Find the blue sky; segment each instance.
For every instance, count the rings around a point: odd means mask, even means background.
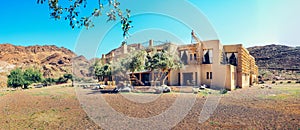
[[[186,0],[190,4],[203,14],[213,28],[222,44],[236,44],[241,43],[248,47],[257,45],[276,44],[282,44],[292,46],[300,46],[300,41],[299,37],[300,31],[300,18],[297,12],[300,12],[300,8],[296,7],[300,4],[300,0]],[[121,44],[122,38],[119,23],[113,23],[100,22],[95,25],[102,26],[106,24],[113,26],[108,30],[102,30],[98,28],[87,30],[76,29],[72,30],[66,21],[56,21],[49,18],[47,5],[37,5],[35,0],[28,1],[20,0],[8,0],[2,2],[0,6],[0,43],[10,43],[16,45],[38,45],[53,44],[61,47],[65,47],[77,52],[80,54],[84,54],[85,49],[77,51],[78,42],[82,39],[81,37],[92,32],[94,34],[83,41],[100,45],[95,45],[98,49],[96,56],[98,56],[102,53],[106,53],[110,50],[117,47]],[[144,42],[150,39],[165,41],[172,41],[185,43],[189,43],[191,39],[190,33],[192,28],[185,23],[181,23],[180,19],[163,15],[140,12],[132,17],[134,28],[129,32],[132,34],[128,41],[129,43],[138,42]],[[134,2],[130,3],[125,2],[120,3],[124,6],[130,4],[133,14],[143,9],[141,6],[167,10],[169,5],[162,3],[154,3],[143,5]],[[199,20],[199,25],[204,18],[194,18],[194,13],[183,11],[174,13],[182,14],[191,20]],[[204,33],[198,32],[200,38],[204,40],[215,39]],[[167,0],[171,4],[175,4],[179,1],[171,0]],[[99,30],[107,32],[105,36],[101,33],[98,35]],[[96,20],[102,21],[106,19],[105,16]],[[101,41],[97,37],[102,37]],[[90,6],[94,3],[88,3]],[[93,7],[88,6],[90,10]],[[182,9],[184,7],[177,7]]]

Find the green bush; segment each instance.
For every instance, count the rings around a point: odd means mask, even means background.
[[[292,81],[288,81],[286,82],[290,84],[291,82]]]
[[[59,77],[56,82],[58,84],[67,83],[68,79],[63,77]]]
[[[10,74],[8,75],[7,86],[10,87],[16,88],[18,87],[22,87],[24,84],[24,79],[22,70],[19,68],[11,70]]]
[[[44,85],[45,86],[50,86],[56,84],[57,80],[53,78],[47,78],[42,81],[42,82]]]
[[[24,82],[24,87],[25,89],[30,85],[33,83],[37,83],[42,81],[42,75],[40,71],[30,68],[28,69],[26,69],[23,74]]]
[[[32,69],[34,68],[29,68],[24,71],[23,72],[20,68],[16,68],[16,69],[11,70],[10,74],[8,75],[8,79],[7,83],[8,87],[11,87],[15,88],[24,86],[25,89],[27,89],[29,85],[31,85],[33,83],[37,83],[42,81],[42,75],[40,71],[38,70]]]
[[[221,89],[220,92],[220,94],[225,94],[229,91],[225,89]]]

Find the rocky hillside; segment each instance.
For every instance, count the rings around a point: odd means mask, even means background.
[[[292,47],[281,45],[277,45],[271,44],[273,45],[259,46],[258,46],[247,48],[252,56],[254,56],[256,60],[256,62],[260,69],[261,68],[273,68],[292,69],[300,69],[300,48],[298,47]]]
[[[43,46],[30,46],[26,47],[20,46],[16,46],[9,44],[0,44],[0,86],[5,86],[6,82],[6,77],[10,70],[16,67],[20,67],[24,68],[29,67],[34,67],[40,69],[43,74],[44,77],[54,77],[56,78],[66,73],[72,73],[72,61],[76,56],[76,54],[70,50],[67,49],[62,47],[60,48],[56,46],[51,45],[50,47],[49,45]],[[89,64],[87,60],[83,57],[79,57],[80,62],[79,60],[77,63],[85,63],[85,67]],[[81,73],[84,74],[84,72]]]

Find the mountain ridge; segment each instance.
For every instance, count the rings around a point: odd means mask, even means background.
[[[293,47],[285,45],[281,45],[271,44],[270,45],[260,46],[256,46],[247,48],[247,49],[252,56],[254,57],[259,68],[263,68],[286,69],[300,69],[300,48],[298,47]]]

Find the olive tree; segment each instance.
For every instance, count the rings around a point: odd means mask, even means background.
[[[131,80],[129,74],[130,73],[131,73],[131,77],[137,82],[140,84],[143,84],[140,80],[135,77],[134,73],[138,71],[141,71],[145,69],[144,66],[145,66],[146,54],[147,54],[145,50],[140,50],[136,51],[131,51],[133,52],[123,57],[118,59],[117,61],[112,63],[112,66],[113,72],[115,75],[116,76],[122,80]]]
[[[113,21],[120,20],[122,25],[123,36],[125,39],[128,34],[129,29],[133,27],[131,25],[132,21],[130,19],[130,15],[131,11],[129,9],[125,9],[125,11],[123,11],[119,8],[120,4],[121,3],[116,0],[98,0],[96,5],[94,5],[95,9],[88,14],[91,14],[86,16],[83,12],[87,10],[87,6],[88,2],[87,0],[37,0],[37,3],[40,4],[48,3],[49,9],[50,18],[57,20],[63,19],[69,22],[69,26],[73,29],[76,28],[80,28],[84,26],[87,29],[94,27],[94,23],[92,19],[96,17],[102,16],[104,14],[108,17],[107,21]],[[105,11],[105,7],[107,11]]]
[[[111,65],[109,64],[103,64],[105,65],[100,65],[95,67],[95,75],[100,83],[100,81],[103,81],[105,80],[105,78],[109,78],[111,75]]]
[[[74,86],[74,82],[73,75],[71,74],[65,74],[62,76],[68,80],[71,80],[72,84],[72,86]]]
[[[145,63],[146,69],[147,69],[151,71],[153,75],[154,70],[158,72],[158,74],[155,78],[155,81],[161,81],[164,86],[166,81],[167,77],[171,70],[178,69],[182,67],[182,63],[181,63],[178,55],[169,53],[166,48],[161,51],[156,51],[153,53],[148,53],[147,58],[146,65]]]
[[[144,70],[145,69],[144,66],[145,66],[146,54],[147,54],[145,50],[141,50],[133,52],[133,54],[129,55],[129,58],[125,58],[130,61],[126,63],[128,63],[127,67],[128,65],[128,70],[129,70],[133,79],[140,84],[144,85],[144,83],[138,79],[136,77],[134,74],[135,72]]]

